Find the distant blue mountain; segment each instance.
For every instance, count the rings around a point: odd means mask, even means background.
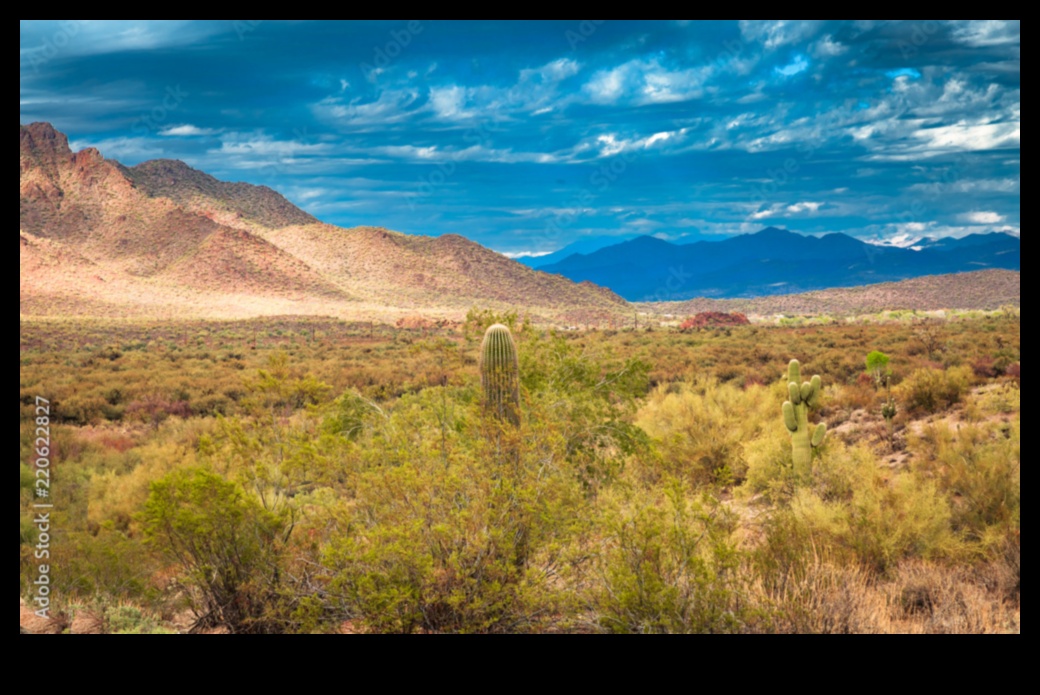
[[[629,234],[618,236],[601,236],[587,237],[567,245],[556,251],[542,256],[532,256],[516,258],[517,261],[533,268],[537,268],[559,262],[574,254],[585,254],[592,253],[600,249],[626,241],[636,237],[637,235]]]
[[[524,257],[516,258],[517,261],[533,268],[537,268],[558,263],[575,254],[590,254],[607,247],[616,245],[640,237],[636,234],[625,234],[623,235],[609,236],[603,235],[583,238],[565,246],[557,251],[542,256]],[[726,237],[699,234],[699,232],[691,232],[681,236],[675,242],[679,244],[687,244],[702,241],[717,241]]]
[[[792,293],[835,287],[845,287],[900,280],[918,276],[994,268],[1020,270],[1020,240],[1016,237],[1001,233],[974,235],[957,240],[947,240],[919,250],[871,245],[839,232],[815,238],[772,227],[756,233],[732,237],[721,241],[678,244],[644,236],[589,252],[570,255],[558,262],[538,267],[543,271],[562,275],[577,282],[587,280],[611,289],[629,301],[680,300],[695,297],[745,297]]]

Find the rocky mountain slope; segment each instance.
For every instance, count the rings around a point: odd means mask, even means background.
[[[20,127],[20,308],[23,315],[202,317],[228,318],[278,314],[313,314],[391,319],[404,310],[455,314],[473,305],[515,307],[543,317],[589,311],[610,313],[625,308],[625,301],[606,289],[533,270],[459,236],[421,237],[370,227],[347,229],[321,223],[266,186],[222,182],[177,160],[155,160],[127,168],[92,148],[72,153],[65,135],[43,122]]]

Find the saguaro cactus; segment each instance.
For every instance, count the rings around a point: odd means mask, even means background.
[[[480,368],[482,385],[484,393],[485,407],[496,416],[518,426],[520,421],[519,398],[519,367],[516,347],[508,326],[495,323],[486,330],[481,347]]]
[[[811,476],[812,450],[822,444],[826,431],[826,425],[820,422],[810,434],[808,418],[808,411],[818,405],[822,388],[820,376],[814,375],[809,382],[800,382],[800,365],[797,359],[791,359],[788,370],[788,387],[789,399],[783,403],[782,410],[784,422],[792,437],[792,451],[795,474],[799,479],[806,480]]]

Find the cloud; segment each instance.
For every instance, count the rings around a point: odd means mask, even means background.
[[[499,251],[498,253],[511,259],[530,257],[539,257],[547,255],[553,252],[547,251],[538,252],[528,251]]]
[[[677,102],[700,98],[704,93],[704,85],[715,69],[711,65],[682,69],[672,69],[664,66],[659,57],[648,59],[640,58],[631,60],[616,67],[596,72],[581,89],[590,102],[603,105],[624,102],[638,105]]]
[[[960,218],[965,221],[976,224],[989,225],[1000,223],[1005,219],[1003,215],[993,211],[973,211],[960,215]]]
[[[340,224],[374,224],[405,231],[436,234],[466,229],[488,246],[521,253],[563,245],[584,234],[604,234],[647,221],[659,226],[642,231],[671,234],[691,224],[707,234],[758,231],[766,221],[784,221],[808,235],[838,230],[875,239],[1018,229],[1020,214],[1020,22],[771,22],[607,23],[573,52],[561,38],[575,23],[431,23],[370,83],[364,65],[402,23],[378,23],[265,22],[240,38],[232,22],[168,24],[127,22],[76,33],[38,70],[23,61],[20,88],[20,121],[49,120],[81,146],[92,145],[130,164],[151,157],[176,157],[214,175],[270,185]],[[516,216],[507,210],[549,210],[582,209],[551,243],[545,239],[546,215]],[[41,47],[61,26],[23,23],[20,50],[42,58]],[[165,88],[177,86],[191,95],[172,108],[163,102]],[[986,224],[962,216],[971,211],[996,213],[1002,221]],[[213,65],[249,65],[251,79]],[[451,171],[441,186],[430,175]],[[353,183],[361,174],[379,184]],[[402,195],[419,205],[401,206]]]
[[[802,42],[814,35],[818,30],[822,23],[813,21],[765,20],[743,20],[738,24],[745,40],[761,42],[768,49],[773,49],[782,46]]]
[[[818,59],[823,59],[835,57],[846,53],[850,49],[846,45],[834,40],[831,35],[827,35],[815,42],[810,50],[811,55]]]
[[[785,218],[802,215],[802,213],[814,214],[825,204],[821,202],[809,201],[804,201],[786,205],[778,203],[773,204],[763,209],[751,213],[747,219],[752,221],[766,219],[774,217],[780,217]]]
[[[1018,194],[1020,190],[1020,180],[1012,178],[1001,178],[999,179],[965,179],[947,183],[937,182],[913,184],[907,188],[908,192],[915,193],[919,192],[931,195],[950,194],[970,194],[981,193]]]
[[[165,150],[153,140],[147,137],[130,137],[121,136],[96,140],[73,140],[69,143],[72,150],[77,151],[87,147],[96,147],[107,159],[115,159],[127,165],[134,165],[146,160],[166,156]]]
[[[954,39],[973,47],[987,47],[1020,44],[1020,20],[968,20],[949,22],[952,26],[951,34]]]
[[[220,132],[216,129],[202,128],[189,124],[181,124],[183,125],[169,126],[160,130],[159,134],[163,136],[195,136],[212,135]]]
[[[377,99],[366,101],[361,97],[356,97],[347,102],[340,96],[329,96],[314,105],[313,110],[319,118],[334,121],[342,125],[364,125],[383,124],[399,122],[411,116],[414,111],[413,107],[420,101],[420,93],[414,89],[388,89],[379,93]]]

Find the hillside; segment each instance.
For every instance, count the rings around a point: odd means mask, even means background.
[[[1007,234],[995,233],[932,244],[919,250],[871,245],[844,234],[830,234],[817,238],[770,227],[757,233],[741,235],[720,241],[677,244],[646,236],[609,246],[587,254],[574,254],[559,262],[539,267],[546,272],[558,273],[576,281],[589,281],[608,287],[630,301],[668,301],[700,297],[733,298],[795,293],[835,287],[848,287],[901,280],[914,277],[995,268],[1020,269],[1020,239]]]
[[[243,183],[226,183],[175,160],[154,160],[128,168],[91,148],[73,154],[64,135],[45,122],[20,127],[20,310],[23,315],[186,317],[223,318],[291,314],[392,319],[396,313],[419,310],[454,315],[476,304],[520,308],[547,317],[595,312],[608,314],[625,306],[624,300],[606,289],[533,270],[459,236],[421,237],[370,227],[347,229],[321,223],[270,188]]]
[[[709,311],[739,312],[757,315],[792,314],[826,314],[844,315],[892,310],[982,309],[992,310],[1007,304],[1020,306],[1020,272],[1007,270],[985,270],[974,272],[928,276],[901,281],[848,288],[836,288],[797,294],[767,296],[749,299],[720,299],[700,298],[679,302],[648,303],[639,305],[643,310],[663,314],[686,315]]]

